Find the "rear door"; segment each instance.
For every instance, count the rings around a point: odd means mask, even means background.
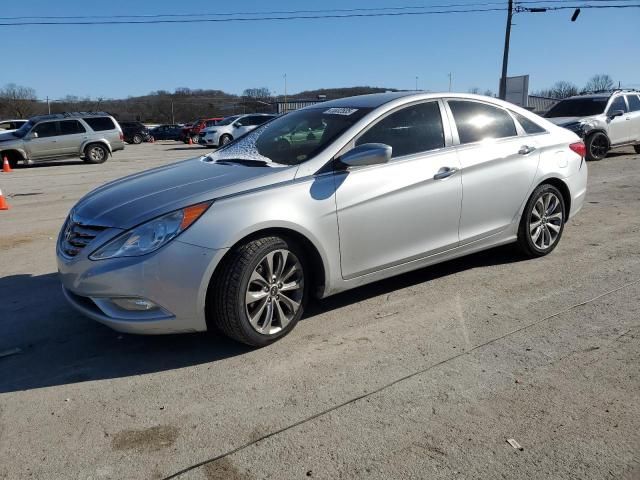
[[[449,112],[453,121],[453,136],[461,167],[462,189],[462,201],[459,236],[461,244],[469,243],[499,233],[511,225],[519,211],[533,182],[538,165],[539,157],[535,135],[521,136],[511,115],[503,108],[475,100],[451,99],[447,101]]]
[[[58,144],[59,154],[67,156],[78,155],[80,152],[80,148],[83,142],[87,137],[85,127],[77,120],[71,119],[69,120],[63,120],[59,122],[59,134],[57,138]]]

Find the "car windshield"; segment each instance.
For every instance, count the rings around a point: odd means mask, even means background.
[[[17,130],[16,130],[10,133],[19,138],[23,138],[31,129],[34,125],[33,121],[29,121],[24,124]]]
[[[292,112],[271,121],[267,123],[225,147],[213,153],[209,157],[212,161],[225,160],[253,160],[284,165],[295,165],[305,162],[320,153],[340,135],[371,111],[370,108],[325,108],[308,108]]]
[[[567,99],[561,101],[550,109],[545,116],[546,118],[567,117],[582,117],[601,114],[604,112],[608,99],[605,97],[592,97],[590,98],[585,98]]]
[[[215,123],[219,126],[224,126],[229,125],[234,121],[238,119],[240,117],[237,115],[235,116],[233,116],[227,117]]]

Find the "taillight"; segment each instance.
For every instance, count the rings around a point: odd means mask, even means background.
[[[586,156],[586,147],[584,143],[585,142],[580,141],[580,142],[573,143],[569,145],[569,148],[583,158]]]
[[[124,139],[123,133],[121,132],[120,131],[119,137],[122,142]]]

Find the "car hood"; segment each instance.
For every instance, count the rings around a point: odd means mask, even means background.
[[[293,180],[296,171],[295,167],[275,166],[249,166],[240,164],[205,161],[205,156],[138,173],[106,184],[94,190],[81,199],[73,209],[74,220],[90,225],[127,229],[166,213],[194,204],[273,185]]]
[[[11,130],[13,131],[8,131],[10,132],[0,134],[0,142],[4,142],[11,141],[19,140],[19,138],[13,135],[11,132],[16,130]]]
[[[562,126],[578,122],[581,120],[585,120],[590,118],[592,117],[582,117],[577,116],[573,117],[562,117],[546,118],[546,121],[547,120],[555,124],[555,125]]]

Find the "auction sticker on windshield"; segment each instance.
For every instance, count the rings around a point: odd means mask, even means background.
[[[323,112],[323,114],[344,115],[350,115],[358,111],[358,109],[350,108],[341,108],[335,107],[327,110]]]

